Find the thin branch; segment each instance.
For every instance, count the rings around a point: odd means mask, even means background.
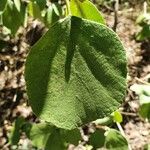
[[[124,131],[121,125],[119,124],[121,123],[116,122],[116,124],[118,128],[122,135],[123,136],[127,139]],[[132,150],[130,144],[129,146],[129,141],[128,144],[128,149],[131,150]]]
[[[134,113],[126,112],[121,112],[121,114],[129,116],[133,116],[135,117],[138,116]]]
[[[119,0],[115,0],[114,11],[114,23],[113,30],[116,31],[118,22],[118,16],[119,4]]]
[[[144,16],[145,15],[147,14],[147,2],[145,1],[143,5]]]
[[[109,129],[109,127],[108,126],[96,125],[96,128],[99,129],[105,130],[105,131]]]
[[[143,84],[148,85],[150,86],[150,83],[147,82],[140,79],[136,77],[135,76],[135,80]]]

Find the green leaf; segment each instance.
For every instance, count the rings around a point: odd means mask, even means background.
[[[23,26],[24,24],[26,12],[26,7],[23,3],[21,6],[21,7],[20,11],[21,10],[19,13],[14,3],[10,0],[8,0],[8,2],[7,7],[4,13],[3,14],[3,25],[9,29],[10,29],[12,34],[14,35],[22,24]]]
[[[28,131],[29,133],[29,138],[32,142],[33,145],[39,148],[44,148],[46,145],[50,136],[53,132],[54,128],[51,126],[47,124],[43,123],[38,123],[40,124],[32,124],[32,127],[30,127],[30,131]]]
[[[17,145],[19,141],[21,133],[21,128],[22,126],[25,122],[24,118],[20,117],[18,118],[17,118],[14,124],[11,132],[9,138],[9,143],[12,145]]]
[[[150,119],[150,96],[149,99],[149,103],[143,104],[140,106],[139,111],[140,116],[146,119],[146,117],[149,121]]]
[[[18,11],[19,13],[21,9],[21,4],[20,0],[14,0],[14,3]]]
[[[0,0],[0,16],[4,11],[5,9],[7,4],[7,0]]]
[[[150,144],[146,144],[144,147],[144,150],[150,150]]]
[[[35,2],[37,1],[33,1],[33,0],[29,2],[28,6],[28,10],[30,17],[31,15],[34,19],[38,19],[42,21],[43,21],[41,14],[41,11],[39,5]]]
[[[43,120],[51,123],[60,128],[69,129],[73,129],[84,124],[95,120],[99,118],[103,118],[109,115],[119,107],[125,94],[126,86],[126,60],[124,48],[117,35],[110,29],[104,25],[100,24],[84,19],[69,16],[58,22],[40,39],[38,43],[33,46],[27,58],[26,64],[25,75],[27,87],[27,91],[29,98],[29,102],[35,114]]]
[[[62,14],[62,9],[61,5],[60,5],[57,3],[52,3],[52,6],[54,11],[57,16],[61,16]]]
[[[142,28],[140,32],[136,35],[136,40],[142,41],[147,39],[150,38],[150,13],[145,13],[147,14],[143,14],[139,15],[139,16],[136,21],[136,23],[140,25]]]
[[[80,17],[86,19],[94,21],[100,23],[105,24],[105,21],[102,15],[99,11],[94,4],[92,4],[89,0],[85,0],[82,2],[78,0],[71,0],[70,4],[71,14],[74,16]]]
[[[94,149],[100,148],[104,146],[105,140],[105,136],[104,135],[105,131],[101,129],[98,130],[97,130],[90,136],[89,140],[89,144],[93,146]]]
[[[51,25],[53,24],[59,20],[61,15],[62,15],[62,10],[60,5],[58,4],[52,3],[54,4],[50,4],[52,5],[48,7],[46,11],[46,13],[44,19],[45,24],[49,27],[53,26]]]
[[[148,85],[142,85],[134,84],[134,85],[130,87],[132,91],[136,92],[136,94],[138,94],[140,102],[139,115],[140,113],[141,117],[146,118],[150,120],[150,86]]]
[[[115,111],[114,113],[113,111],[112,117],[113,115],[113,120],[116,122],[121,123],[123,120],[121,113],[119,111]]]
[[[81,139],[81,134],[79,129],[76,129],[72,130],[61,130],[60,134],[61,132],[61,136],[64,142],[71,144],[78,145],[79,144],[79,140],[80,142],[82,138]]]
[[[144,26],[143,26],[141,31],[136,35],[136,40],[142,41],[147,39],[150,38],[150,25],[146,25]]]
[[[62,137],[61,137],[59,129],[55,129],[51,135],[50,135],[46,145],[45,150],[66,150],[65,146],[64,145]]]
[[[150,13],[145,13],[147,14],[143,14],[139,15],[139,16],[136,21],[136,23],[140,25],[140,26],[144,26],[149,24],[150,18]]]
[[[124,139],[126,138],[122,136],[120,132],[114,129],[110,129],[106,132],[108,133],[104,133],[106,134],[105,144],[105,148],[106,146],[107,150],[128,150],[128,143],[126,139]]]
[[[0,39],[0,51],[1,53],[2,49],[6,47],[7,45],[8,47],[8,42],[5,41]]]
[[[22,127],[22,132],[24,132],[29,139],[30,137],[30,133],[32,126],[33,125],[29,122],[25,122]]]
[[[38,5],[40,8],[40,10],[43,10],[46,6],[46,0],[35,0]]]

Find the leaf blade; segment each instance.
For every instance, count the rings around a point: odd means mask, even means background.
[[[114,129],[110,129],[106,132],[107,136],[106,134],[105,145],[105,147],[109,150],[128,150],[128,143],[126,139],[124,139],[126,138],[122,136],[120,132]]]
[[[7,4],[7,0],[0,0],[0,5],[1,3],[0,8],[0,16],[4,11],[5,9]]]
[[[126,60],[123,46],[114,32],[103,25],[75,17],[67,17],[62,21],[55,24],[32,49],[27,59],[25,72],[27,84],[27,90],[30,101],[29,101],[35,114],[42,119],[53,124],[59,128],[72,129],[94,120],[105,117],[115,111],[122,101],[125,93],[126,85]],[[95,42],[97,41],[102,41],[99,43]],[[119,60],[116,62],[116,57]],[[94,30],[94,36],[92,35]],[[88,31],[88,36],[86,33]]]

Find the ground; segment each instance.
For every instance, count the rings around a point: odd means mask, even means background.
[[[117,28],[116,32],[121,39],[126,50],[128,65],[128,77],[127,75],[128,85],[127,94],[125,98],[124,102],[122,106],[122,112],[124,120],[121,124],[129,143],[133,150],[142,150],[144,145],[150,143],[150,123],[142,118],[138,115],[139,101],[138,97],[130,88],[132,84],[139,83],[146,83],[150,78],[150,42],[139,42],[135,40],[135,35],[139,30],[138,25],[134,22],[142,10],[142,3],[141,3],[137,5],[129,5],[126,9],[122,5],[117,14],[118,19],[117,24]],[[34,29],[34,26],[31,22],[27,29],[21,29],[17,37],[9,40],[9,45],[4,49],[0,53],[0,116],[1,114],[0,123],[0,149],[9,149],[8,138],[8,133],[11,127],[14,120],[19,116],[24,116],[28,120],[34,122],[38,120],[33,114],[31,109],[27,101],[28,100],[26,92],[24,76],[24,66],[26,57],[28,52],[31,45],[33,45],[44,32],[44,30],[42,26],[38,24]],[[108,26],[112,28],[114,24],[114,12],[108,8],[104,8],[103,12],[107,21]],[[23,136],[20,143],[26,140]]]

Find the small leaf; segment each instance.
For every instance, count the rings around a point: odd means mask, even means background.
[[[28,5],[28,9],[29,15],[33,17],[34,19],[38,19],[42,21],[43,21],[41,14],[41,11],[39,5],[35,2],[37,1],[31,0],[33,1],[30,1]]]
[[[124,139],[126,138],[122,136],[120,132],[114,129],[110,129],[106,132],[108,133],[105,133],[106,137],[105,142],[105,146],[107,149],[108,150],[128,150],[128,143],[126,139]]]
[[[0,16],[4,11],[5,9],[7,4],[7,0],[0,0]]]
[[[104,135],[105,131],[101,129],[100,129],[98,130],[97,130],[93,133],[91,135],[89,139],[89,144],[93,146],[94,149],[100,148],[104,146],[105,140],[105,136]]]
[[[57,3],[52,3],[52,7],[57,16],[61,16],[62,14],[62,10],[61,6]]]
[[[38,43],[33,46],[28,56],[26,63],[25,78],[26,78],[28,97],[29,95],[29,101],[35,114],[42,119],[60,128],[67,129],[73,129],[77,127],[100,118],[103,118],[109,115],[119,107],[124,97],[126,88],[126,58],[124,49],[118,37],[114,32],[104,25],[76,17],[71,17],[69,16],[64,19],[56,23],[50,29],[40,40]]]
[[[150,120],[150,86],[148,85],[142,85],[134,84],[134,85],[130,87],[130,89],[138,94],[140,102],[139,115],[140,113],[141,117],[146,118]]]
[[[59,129],[55,129],[49,137],[49,138],[46,145],[45,150],[66,150],[66,148],[65,148],[63,140],[60,134],[60,133]]]
[[[21,4],[20,0],[14,0],[14,3],[18,11],[19,13],[21,8]]]
[[[21,10],[19,13],[18,11],[14,3],[15,2],[13,2],[10,0],[8,0],[8,2],[5,12],[3,14],[3,25],[9,29],[10,29],[12,34],[15,35],[15,34],[21,25],[24,25],[25,18],[26,12],[26,7],[23,3],[21,6]]]
[[[139,16],[136,21],[136,23],[140,25],[140,26],[144,26],[149,24],[150,18],[150,13],[145,13],[147,14],[143,14],[139,15]]]
[[[18,118],[17,118],[14,124],[11,132],[9,137],[9,141],[11,145],[17,145],[20,139],[21,131],[20,131],[22,127],[22,126],[25,122],[24,118],[20,117]]]
[[[116,122],[121,123],[123,120],[121,113],[119,111],[115,111],[114,113],[113,111],[112,117],[113,115],[113,120]]]
[[[142,41],[150,38],[150,13],[145,13],[147,14],[143,14],[139,15],[139,16],[136,21],[136,23],[140,25],[142,28],[140,32],[136,35],[136,40]]]
[[[29,139],[30,137],[30,133],[32,126],[32,124],[28,122],[25,122],[22,127],[22,132],[24,132]]]
[[[150,150],[150,144],[146,144],[144,147],[144,150]]]
[[[92,4],[89,0],[85,0],[81,2],[82,1],[76,0],[71,0],[70,4],[71,14],[74,16],[80,17],[86,19],[94,21],[100,23],[105,24],[105,21],[102,15],[99,11],[94,4]]]
[[[61,136],[64,142],[67,143],[71,144],[78,145],[80,140],[81,140],[81,134],[79,129],[76,129],[72,130],[62,130],[61,132]]]
[[[139,111],[140,116],[146,119],[146,117],[149,121],[150,119],[150,97],[149,99],[149,103],[143,104],[140,106]]]
[[[136,35],[136,40],[142,41],[147,39],[150,38],[150,25],[146,25],[144,26],[143,26],[141,31]]]
[[[55,3],[52,4],[47,8],[46,13],[44,19],[44,23],[45,21],[46,26],[50,27],[56,22],[60,19],[60,17],[62,14],[62,10],[59,4],[53,4]]]
[[[32,126],[29,131],[29,138],[32,142],[33,145],[39,148],[44,148],[46,145],[48,140],[54,129],[53,128],[53,127],[47,124],[43,123],[38,123],[40,124],[32,124]]]
[[[8,44],[9,43],[5,41],[0,39],[0,53],[4,47],[5,48]]]
[[[46,6],[46,0],[35,0],[38,5],[40,8],[40,10],[43,10]]]

